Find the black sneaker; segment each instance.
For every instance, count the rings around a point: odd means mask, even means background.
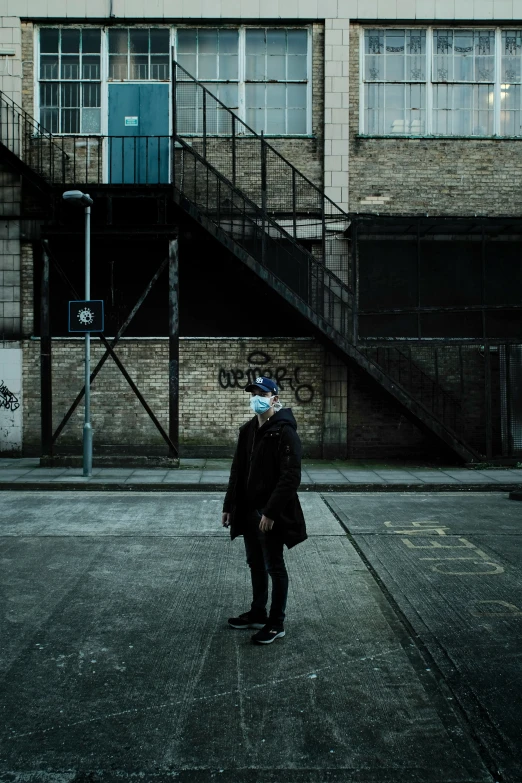
[[[275,626],[269,623],[267,623],[263,628],[251,637],[252,642],[256,644],[269,644],[277,639],[285,636],[285,632],[283,626]]]
[[[236,629],[263,629],[267,621],[266,617],[264,618],[254,615],[250,612],[245,612],[237,617],[229,618],[228,621],[229,626]]]

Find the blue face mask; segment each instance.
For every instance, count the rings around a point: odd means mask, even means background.
[[[258,415],[265,413],[270,409],[272,397],[264,397],[257,395],[250,398],[250,406],[254,413]]]

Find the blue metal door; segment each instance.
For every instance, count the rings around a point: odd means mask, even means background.
[[[169,183],[169,84],[134,84],[109,84],[109,115],[108,119],[109,137],[108,141],[109,183],[134,184]]]

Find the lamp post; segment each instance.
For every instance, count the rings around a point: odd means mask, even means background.
[[[92,476],[92,456],[93,446],[92,429],[90,417],[90,332],[85,332],[85,409],[83,433],[83,476],[88,477]],[[93,201],[89,195],[77,190],[72,190],[64,193],[62,198],[67,202],[85,208],[85,300],[90,300],[90,228],[91,208]]]

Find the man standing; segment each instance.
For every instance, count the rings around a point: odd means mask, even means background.
[[[232,540],[242,534],[244,538],[247,562],[251,572],[253,600],[249,611],[228,620],[230,627],[238,629],[260,629],[251,638],[256,644],[268,644],[285,635],[284,623],[288,589],[288,576],[285,565],[283,550],[284,544],[289,548],[307,539],[305,522],[297,494],[301,478],[301,446],[295,419],[290,409],[283,409],[279,401],[277,386],[271,378],[259,377],[244,390],[251,392],[250,407],[256,415],[240,429],[222,514],[222,525],[230,528]],[[268,574],[272,583],[271,611],[267,617],[268,587]]]

